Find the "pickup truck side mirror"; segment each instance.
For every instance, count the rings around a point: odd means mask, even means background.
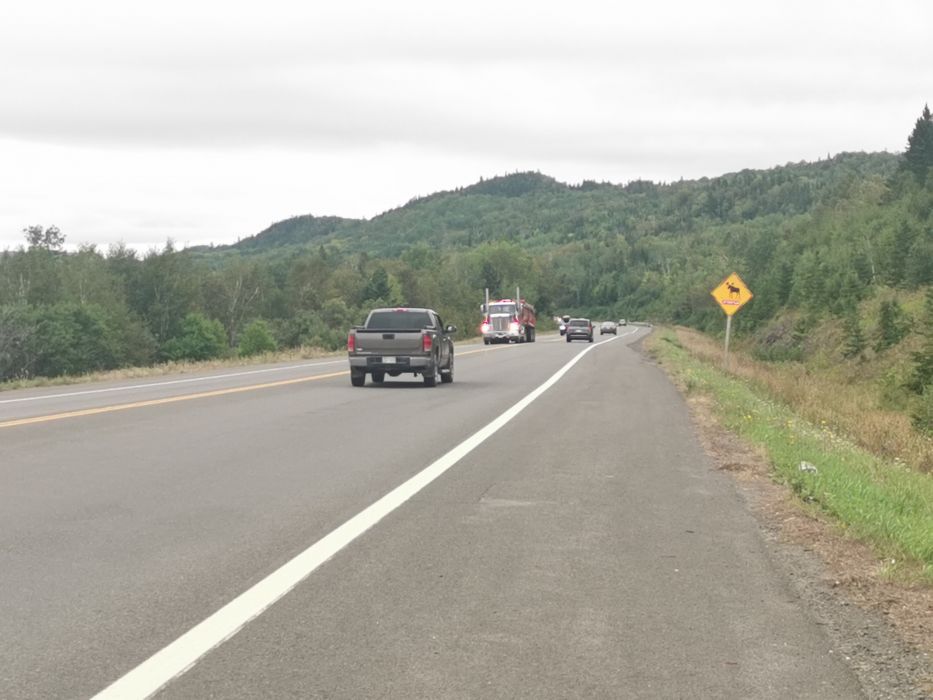
[[[452,325],[448,325],[445,329],[445,333],[447,334],[451,334],[456,333],[457,329],[456,326]]]

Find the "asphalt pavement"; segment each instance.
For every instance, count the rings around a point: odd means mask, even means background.
[[[142,697],[150,686],[159,698],[619,698],[623,697],[860,698],[859,685],[770,558],[767,544],[731,481],[712,468],[694,437],[684,403],[661,371],[630,346],[648,330],[630,326],[591,345],[543,335],[533,345],[457,347],[454,384],[428,388],[404,375],[381,386],[351,387],[344,362],[320,361],[170,378],[0,393],[0,698],[76,698],[122,687],[119,697]]]

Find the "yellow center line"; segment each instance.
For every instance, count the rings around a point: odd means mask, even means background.
[[[455,357],[460,357],[473,354],[490,352],[496,350],[501,350],[508,346],[502,346],[504,347],[492,348],[484,348],[468,351],[455,353]]]
[[[42,416],[0,422],[0,429],[26,425],[100,414],[185,401],[226,395],[319,380],[348,375],[350,371],[332,373],[266,383],[197,393],[158,399],[86,409]]]
[[[220,396],[313,381],[349,375],[349,370],[299,378],[197,393],[157,399],[79,410],[0,422],[0,429],[101,414],[186,401]],[[461,356],[492,351],[495,348],[484,348],[475,350],[458,353],[454,356]]]

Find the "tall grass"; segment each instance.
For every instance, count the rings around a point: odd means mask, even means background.
[[[875,379],[860,371],[856,364],[847,373],[837,367],[820,370],[796,362],[774,363],[757,361],[742,352],[734,352],[730,354],[729,374],[752,383],[771,397],[791,406],[798,415],[818,425],[824,426],[876,455],[904,463],[922,472],[933,473],[933,439],[920,433],[913,427],[910,416],[906,412],[883,407],[884,392]],[[722,367],[723,347],[718,341],[691,329],[677,328],[674,332],[679,342],[690,354],[708,364]]]
[[[856,410],[857,403],[843,397],[846,411],[806,406],[778,398],[779,393],[803,402],[834,397],[829,388],[818,382],[803,382],[814,386],[794,386],[788,377],[774,377],[744,356],[735,357],[730,372],[723,370],[721,347],[697,334],[679,329],[660,331],[649,346],[688,390],[713,397],[721,421],[744,438],[764,448],[770,458],[776,478],[790,485],[804,500],[814,503],[844,526],[849,533],[872,544],[886,560],[906,564],[905,569],[918,569],[923,580],[933,585],[933,476],[908,467],[902,461],[873,454],[836,430],[829,420]],[[802,461],[816,465],[816,472],[799,470]]]

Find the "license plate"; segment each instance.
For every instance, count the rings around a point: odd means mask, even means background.
[[[392,364],[396,363],[396,358],[391,356],[384,356],[381,361],[385,364]]]

